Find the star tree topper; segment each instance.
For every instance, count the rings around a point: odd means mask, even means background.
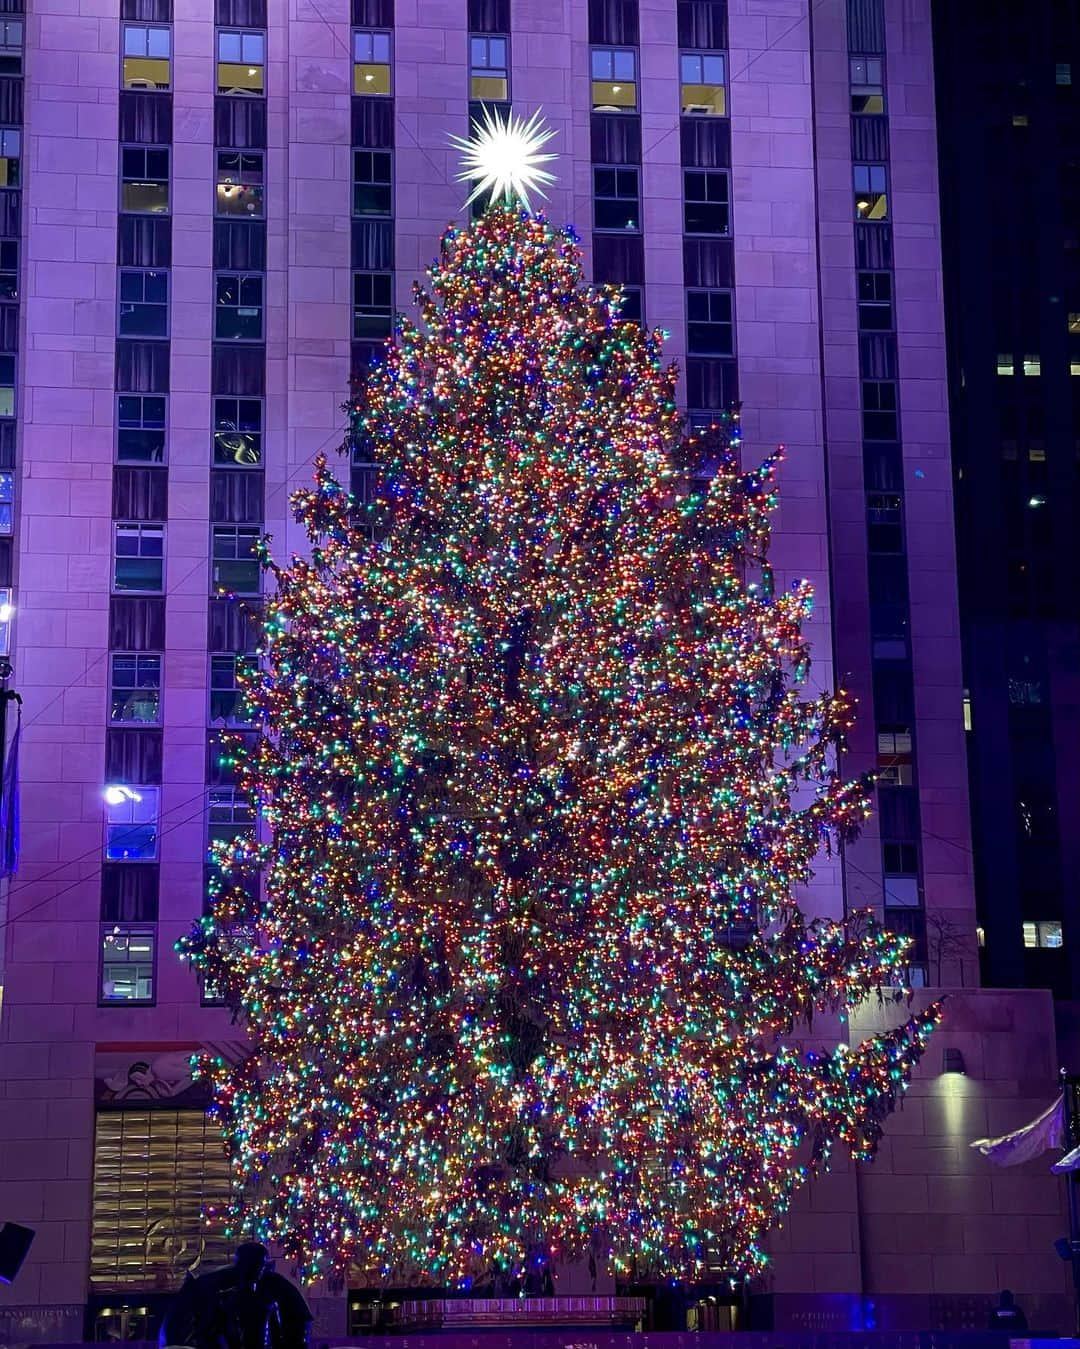
[[[467,138],[451,134],[450,140],[462,153],[462,171],[456,175],[456,181],[476,183],[465,205],[488,192],[493,202],[501,198],[508,203],[518,199],[526,210],[531,210],[528,194],[531,190],[546,198],[542,185],[554,183],[555,175],[540,166],[557,158],[555,154],[541,150],[556,134],[555,129],[545,126],[539,109],[526,119],[509,112],[504,118],[494,114],[485,105],[482,118],[473,119],[471,136]]]

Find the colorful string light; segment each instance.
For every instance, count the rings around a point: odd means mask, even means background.
[[[205,1061],[234,1165],[233,1228],[279,1243],[303,1273],[447,1285],[586,1252],[640,1278],[760,1269],[763,1236],[838,1141],[867,1157],[937,1018],[936,1007],[846,1052],[807,1054],[784,1042],[817,1011],[850,1009],[892,976],[906,945],[861,913],[843,922],[805,919],[794,897],[823,845],[853,835],[868,812],[868,782],[842,780],[834,765],[853,711],[847,694],[806,695],[808,585],[777,593],[766,558],[779,455],[747,473],[740,470],[735,416],[695,443],[682,441],[673,370],[662,368],[659,338],[620,320],[618,291],[584,289],[577,240],[523,211],[496,206],[466,229],[448,229],[418,310],[351,404],[352,437],[381,469],[371,504],[352,499],[320,460],[313,488],[294,498],[312,553],[277,568],[262,664],[246,691],[267,732],[240,768],[273,842],[235,844],[222,858],[226,881],[181,951],[242,1014],[254,1051],[241,1065]],[[264,872],[261,898],[234,878],[256,865]],[[696,480],[684,465],[705,455],[715,472]]]

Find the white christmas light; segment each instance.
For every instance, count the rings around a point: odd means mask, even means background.
[[[542,185],[555,182],[555,175],[540,166],[557,158],[553,152],[542,153],[542,148],[556,133],[553,128],[545,127],[539,109],[526,120],[510,112],[502,119],[485,106],[482,118],[472,120],[472,135],[468,138],[452,135],[449,140],[462,152],[462,169],[456,181],[476,183],[466,205],[487,192],[493,202],[501,196],[507,203],[517,199],[530,211],[528,193],[532,191],[546,198]]]

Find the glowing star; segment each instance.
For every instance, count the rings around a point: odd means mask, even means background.
[[[476,182],[466,205],[488,192],[492,201],[502,197],[507,203],[517,199],[530,211],[528,192],[533,191],[546,198],[542,185],[555,182],[555,175],[540,166],[558,157],[553,153],[542,153],[542,147],[557,134],[553,128],[545,127],[539,110],[526,120],[511,112],[504,118],[495,115],[485,106],[482,119],[473,119],[473,135],[468,138],[451,135],[450,140],[462,153],[462,170],[457,176],[457,182]]]

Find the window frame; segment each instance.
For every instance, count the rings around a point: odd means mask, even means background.
[[[885,83],[885,58],[879,54],[854,54],[849,56],[849,68],[850,113],[854,116],[883,115],[887,110]],[[879,106],[869,106],[872,99],[879,99]],[[864,106],[856,107],[856,100],[864,100]],[[860,73],[867,77],[861,80],[857,78]],[[861,72],[856,67],[863,66]]]
[[[390,340],[393,336],[395,320],[393,283],[393,272],[389,270],[363,270],[353,271],[352,292],[352,340],[377,342]],[[384,306],[375,300],[374,287],[376,281],[385,282],[388,292],[388,302],[385,308],[387,331],[378,333],[361,332],[358,328],[359,316],[358,311],[364,308],[371,311],[367,316],[370,320],[382,319],[384,315]],[[370,301],[363,305],[357,296],[360,283],[365,281],[371,282],[372,294]]]
[[[212,468],[229,468],[241,471],[258,470],[264,466],[265,402],[264,398],[227,394],[213,394],[212,399],[212,415],[213,423],[211,453]],[[253,439],[255,443],[255,458],[249,459],[218,457],[219,438],[230,433],[228,429],[221,426],[222,418],[219,410],[226,404],[235,404],[236,424],[231,433],[239,440]],[[258,410],[257,430],[249,432],[242,429],[241,404],[250,405]]]
[[[119,213],[140,216],[165,216],[171,214],[171,145],[120,143],[120,196]],[[164,185],[165,205],[163,209],[141,209],[127,204],[125,187],[139,185],[149,187]],[[165,160],[165,179],[150,175],[148,166],[149,156],[161,154]],[[126,160],[136,154],[142,154],[144,173],[138,177],[128,177]]]
[[[640,234],[642,229],[641,217],[642,211],[640,166],[635,165],[594,164],[592,168],[593,206],[594,228],[597,233]],[[635,207],[633,223],[619,224],[601,223],[602,204],[609,205],[632,201]],[[600,193],[600,179],[606,175],[611,175],[615,189],[614,193]],[[633,177],[634,190],[632,195],[619,191],[620,180]]]
[[[208,865],[217,865],[218,854],[215,850],[215,844],[229,846],[242,836],[249,833],[253,843],[257,840],[259,819],[257,802],[237,785],[209,787],[206,794],[206,860]],[[215,838],[213,834],[215,827],[222,830],[235,829],[230,837]],[[228,811],[227,815],[215,820],[214,811]]]
[[[265,29],[226,25],[215,29],[215,87],[217,96],[249,98],[265,98],[267,78],[267,49],[268,35]],[[246,67],[250,75],[253,69],[258,72],[260,79],[259,87],[250,89],[234,85],[223,87],[221,75],[222,67]],[[222,38],[240,38],[240,57],[236,60],[227,59],[221,55]],[[259,60],[248,60],[242,54],[247,39],[257,40],[261,46],[261,55]]]
[[[686,236],[707,238],[732,237],[731,179],[730,170],[714,168],[705,169],[684,167],[682,171],[683,206],[683,231]],[[713,207],[723,204],[726,224],[722,231],[694,229],[690,226],[689,207]],[[709,199],[708,190],[712,180],[723,181],[725,194],[723,201]],[[700,198],[689,196],[691,179],[701,177],[706,195]]]
[[[170,301],[171,284],[170,269],[163,267],[134,267],[122,266],[118,268],[117,285],[117,335],[121,337],[140,338],[151,340],[164,340],[170,336]],[[163,331],[132,331],[124,327],[125,305],[132,316],[136,316],[139,310],[164,310]],[[149,277],[159,277],[163,279],[165,295],[164,301],[146,300],[146,284]],[[142,277],[142,298],[138,300],[125,300],[123,292],[126,277]]]
[[[98,1007],[116,1007],[155,1006],[157,987],[157,966],[158,932],[156,924],[148,922],[102,922],[100,926],[99,953]],[[120,969],[129,965],[138,970],[149,965],[148,988],[147,996],[141,997],[120,998],[106,994],[106,968]],[[111,963],[107,960],[106,951],[107,944],[122,937],[129,943],[133,937],[148,942],[150,952],[148,960],[114,959]],[[139,981],[136,975],[135,987],[139,988]]]
[[[238,706],[242,706],[244,696],[236,679],[240,665],[247,665],[253,670],[258,666],[258,657],[239,653],[208,652],[208,689],[207,724],[210,729],[226,729],[248,727],[255,724],[256,719],[252,716],[238,716],[233,713],[220,713],[215,716],[214,705],[215,695],[227,694],[236,696]],[[231,667],[231,684],[215,684],[217,674],[215,667]]]
[[[146,21],[122,21],[120,36],[120,88],[124,90],[137,90],[141,92],[170,92],[172,87],[173,33],[172,24]],[[154,61],[164,61],[168,78],[165,84],[155,83],[148,88],[145,84],[129,82],[127,64],[129,60]],[[128,33],[141,32],[146,35],[146,53],[128,53]],[[167,40],[167,53],[163,56],[150,53],[150,36],[152,32],[165,33]]]
[[[163,595],[165,590],[166,544],[166,525],[161,522],[133,521],[113,521],[113,560],[111,593],[115,595]],[[143,537],[157,537],[161,540],[160,561],[161,580],[158,586],[150,589],[131,586],[119,586],[118,581],[117,565],[122,555],[117,550],[122,531],[133,531],[137,534],[141,545]],[[124,555],[141,559],[147,557],[153,559],[157,554],[140,552]]]
[[[118,392],[116,396],[116,432],[114,448],[114,463],[132,465],[149,464],[166,464],[168,455],[169,394],[157,394]],[[126,432],[158,431],[157,423],[146,424],[145,404],[150,400],[162,403],[162,419],[160,427],[162,440],[160,457],[130,457],[121,454],[121,437]],[[140,423],[123,425],[121,418],[121,405],[125,400],[138,401],[140,409]]]
[[[352,95],[366,97],[392,97],[394,92],[393,67],[393,30],[370,27],[353,27],[351,49]],[[375,84],[381,72],[385,72],[385,88],[367,88],[367,84]],[[369,51],[365,56],[360,54],[361,43],[366,40],[369,45]],[[379,51],[385,44],[385,59],[380,59]]]
[[[16,77],[24,74],[23,65],[25,51],[25,15],[7,15],[0,18],[0,75]],[[6,41],[10,30],[18,28],[18,42]]]
[[[590,112],[617,115],[638,113],[639,56],[637,47],[601,44],[589,46]],[[617,58],[629,58],[630,75],[619,76],[616,70]],[[623,86],[628,86],[632,95],[631,101],[612,102],[610,96],[623,91]],[[608,58],[609,69],[598,73],[598,58]],[[604,98],[600,95],[605,89],[610,97]]]
[[[392,150],[384,148],[353,147],[352,214],[357,219],[389,219],[393,218],[394,196],[394,158]],[[358,210],[358,193],[361,188],[381,189],[385,188],[387,195],[387,207],[385,211]],[[373,177],[364,180],[358,173],[361,157],[367,157],[373,173],[376,167],[376,162],[385,159],[388,177],[384,180]]]
[[[130,787],[130,794],[121,802],[114,804],[105,801],[103,852],[103,861],[108,862],[121,862],[134,865],[159,862],[161,830],[161,787],[157,785],[134,785]],[[139,825],[149,825],[152,831],[152,852],[134,855],[122,852],[116,853],[112,851],[112,829],[126,829],[131,833]],[[147,818],[135,818],[137,814]],[[126,812],[128,819],[122,818]]]
[[[712,116],[728,116],[727,95],[728,91],[726,54],[720,51],[680,49],[679,57],[680,114],[685,117]],[[719,107],[701,103],[689,104],[686,92],[689,88],[704,91],[719,90]],[[720,80],[706,77],[706,62],[719,62]],[[687,78],[687,62],[698,62],[698,78]]]
[[[214,219],[265,219],[266,166],[266,149],[234,149],[226,147],[215,147]],[[221,210],[222,190],[233,186],[240,194],[239,200],[246,200],[249,196],[258,203],[258,210]],[[242,160],[248,157],[258,159],[261,166],[258,182],[244,182],[245,168]],[[237,181],[232,183],[222,171],[222,156],[236,156],[239,160]]]
[[[858,327],[860,332],[891,332],[895,330],[895,320],[893,274],[889,269],[859,269],[856,274],[856,288]],[[875,316],[882,313],[887,317],[887,324],[864,323],[864,317]],[[883,300],[878,292],[884,288],[889,293]],[[873,295],[863,296],[864,288],[873,290]],[[864,281],[868,281],[871,285],[864,287]]]
[[[140,727],[162,725],[163,672],[163,655],[159,652],[129,651],[109,651],[109,725]],[[143,687],[156,689],[155,708],[153,718],[117,716],[115,712],[118,691],[129,690],[128,703],[137,701],[136,695]],[[117,681],[117,661],[129,661],[134,662],[133,683],[129,685]],[[139,666],[155,662],[157,669],[157,685],[139,683]]]
[[[511,56],[510,35],[499,33],[468,33],[469,68],[469,101],[504,103],[511,101]],[[477,80],[502,81],[502,92],[477,90],[476,84]],[[503,59],[501,64],[493,64],[490,59],[492,43],[502,44]],[[474,60],[474,44],[483,44],[487,59],[478,65]]]
[[[266,278],[265,272],[224,269],[214,273],[214,321],[213,326],[214,340],[227,343],[262,343],[265,339]],[[241,333],[231,335],[222,333],[219,329],[218,319],[230,312],[234,314],[239,328],[240,311],[258,309],[258,331],[256,335]],[[236,304],[223,304],[221,297],[221,288],[230,278],[236,281]],[[251,284],[257,284],[259,291],[259,305],[242,302],[244,288]]]
[[[17,188],[22,186],[22,144],[23,128],[16,126],[2,126],[0,130],[0,187]]]
[[[688,287],[685,292],[686,314],[687,355],[702,356],[731,357],[735,356],[735,334],[734,289],[722,287]],[[694,346],[692,336],[694,328],[707,328],[715,329],[727,327],[729,334],[728,350]],[[705,320],[691,318],[691,299],[706,298],[710,316]],[[713,300],[727,301],[727,319],[717,319],[712,316]]]
[[[854,220],[865,223],[889,222],[890,218],[889,207],[889,183],[888,164],[881,161],[852,161],[852,174]],[[860,187],[860,179],[865,175],[866,187]],[[864,206],[860,208],[860,198],[866,198]]]
[[[239,549],[241,539],[250,539],[255,545],[264,537],[265,529],[259,525],[219,523],[211,525],[210,551],[211,595],[217,597],[232,595],[256,597],[262,594],[262,566],[256,554],[250,558],[240,554]],[[217,568],[220,563],[251,564],[255,567],[255,583],[253,589],[242,589],[220,586],[217,579]],[[231,537],[234,541],[235,550],[232,554],[218,553],[217,543]]]

